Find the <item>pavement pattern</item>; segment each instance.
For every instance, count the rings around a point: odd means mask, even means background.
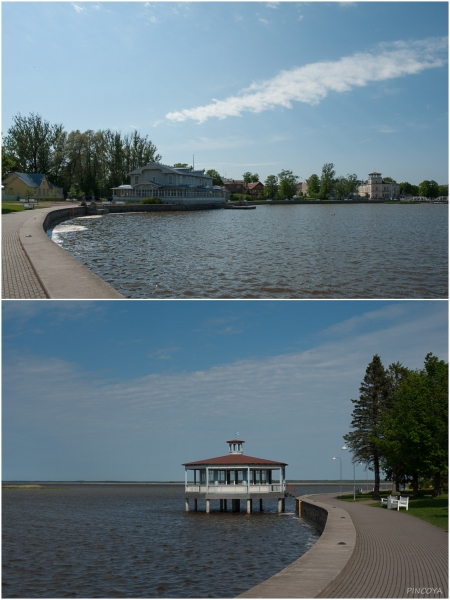
[[[354,551],[349,561],[338,577],[333,581],[316,597],[323,598],[448,598],[448,532],[415,517],[402,510],[388,510],[357,503],[344,502],[325,494],[311,497],[320,502],[337,506],[348,512],[356,529],[356,543]]]
[[[2,215],[2,299],[43,299],[47,298],[44,290],[37,277],[25,252],[20,242],[19,235],[19,231],[23,224],[29,219],[34,217],[34,211],[24,211],[20,212]]]

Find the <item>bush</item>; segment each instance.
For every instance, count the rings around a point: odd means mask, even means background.
[[[161,204],[163,203],[161,199],[153,197],[149,197],[147,198],[143,198],[140,203],[143,204]]]

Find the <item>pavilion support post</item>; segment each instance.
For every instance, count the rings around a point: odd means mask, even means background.
[[[280,497],[278,500],[278,513],[281,513],[282,511],[282,500]]]
[[[189,512],[189,500],[187,497],[185,500],[185,511],[188,512]]]
[[[252,499],[247,499],[247,514],[251,514],[252,512]]]
[[[198,503],[197,498],[194,498],[194,511],[197,511],[198,507]]]
[[[206,501],[206,513],[210,513],[210,501],[208,498]]]
[[[259,506],[260,512],[263,512],[263,501],[262,497],[259,501]]]

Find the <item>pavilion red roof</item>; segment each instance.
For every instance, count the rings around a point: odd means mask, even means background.
[[[252,457],[241,454],[235,454],[231,453],[224,456],[202,460],[187,463],[183,463],[183,466],[218,465],[266,465],[287,466],[287,463]]]

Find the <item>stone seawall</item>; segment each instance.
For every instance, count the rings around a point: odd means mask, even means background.
[[[148,204],[126,205],[116,205],[102,206],[98,205],[99,208],[106,208],[108,212],[114,214],[118,213],[141,212],[156,212],[179,211],[193,211],[204,210],[221,209],[225,207],[225,203],[203,203],[201,204]]]
[[[59,208],[53,211],[48,213],[45,218],[43,223],[43,227],[44,231],[46,231],[56,224],[61,222],[72,218],[86,215],[86,208],[82,206],[70,206],[66,208]]]
[[[327,510],[313,501],[308,501],[304,499],[297,499],[297,511],[302,518],[309,522],[313,524],[322,532],[325,528],[327,522],[328,514],[328,510]]]

